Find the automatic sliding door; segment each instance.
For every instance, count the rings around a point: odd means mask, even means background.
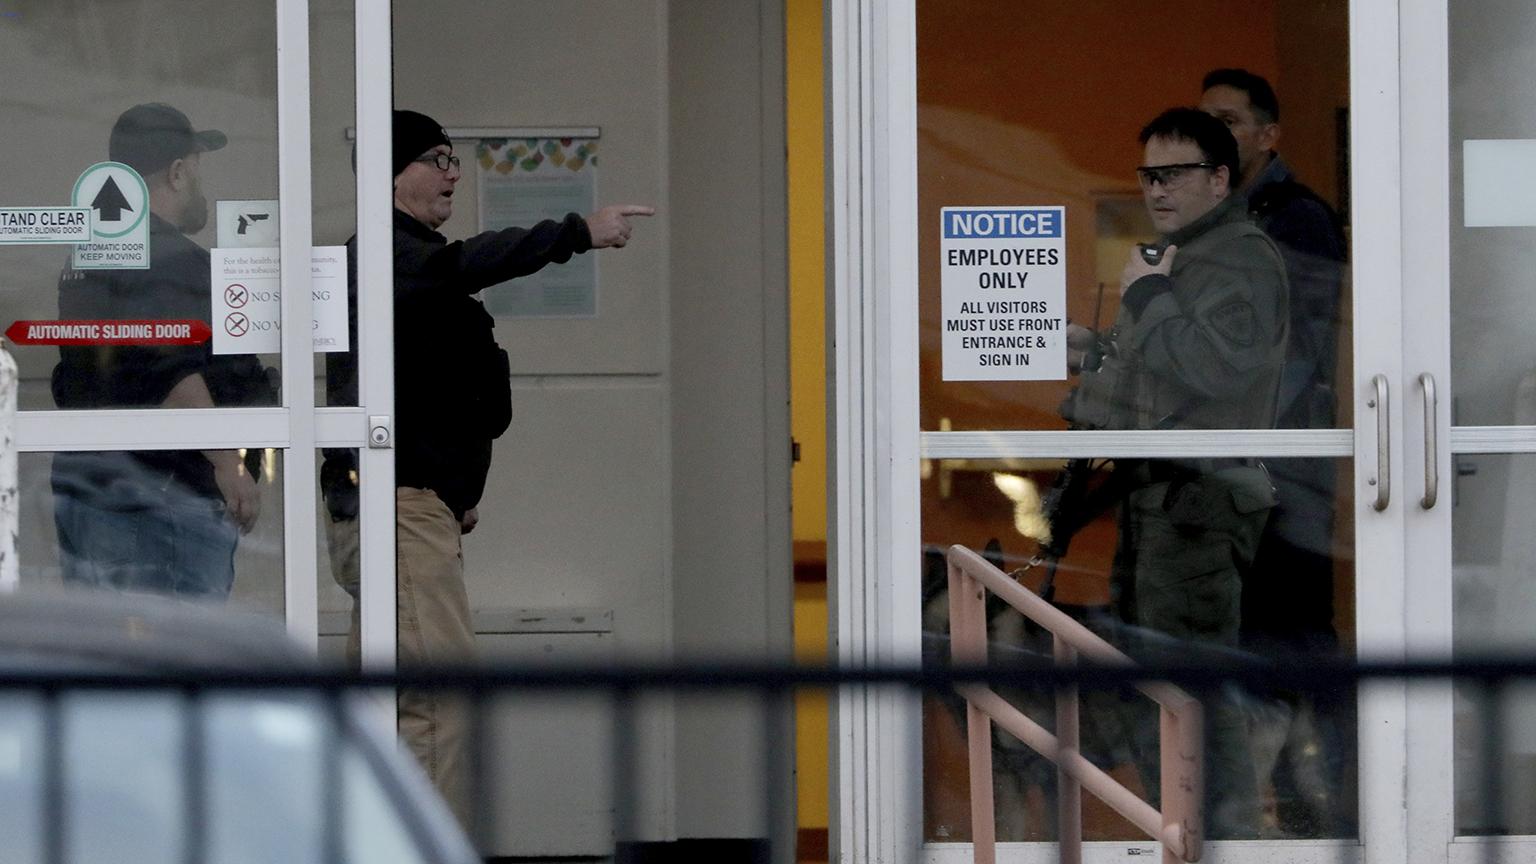
[[[194,6],[158,0],[30,5],[0,19],[0,63],[10,84],[0,104],[0,137],[19,158],[0,170],[1,208],[38,221],[30,231],[9,231],[1,247],[0,317],[20,369],[23,517],[22,580],[27,583],[68,583],[217,599],[287,617],[297,636],[314,639],[313,478],[305,460],[284,459],[288,447],[313,441],[308,325],[310,305],[309,5],[299,0],[262,4],[205,3]]]

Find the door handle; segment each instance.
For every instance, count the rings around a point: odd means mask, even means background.
[[[1368,479],[1368,485],[1375,487],[1374,511],[1385,511],[1390,502],[1391,479],[1390,474],[1390,439],[1389,382],[1384,374],[1377,374],[1372,378],[1375,394],[1366,404],[1376,412],[1377,441],[1376,456],[1377,460],[1376,475]]]
[[[1435,380],[1432,374],[1425,372],[1418,377],[1423,391],[1424,423],[1425,473],[1425,490],[1419,506],[1428,511],[1435,506],[1438,496],[1438,456],[1436,416],[1437,412],[1437,396]]]

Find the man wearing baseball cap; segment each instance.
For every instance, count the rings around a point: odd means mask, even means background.
[[[439,122],[414,110],[393,112],[394,255],[397,517],[397,587],[398,661],[401,666],[459,664],[474,660],[475,650],[462,561],[461,535],[474,529],[491,461],[492,442],[508,428],[511,412],[509,359],[493,338],[494,321],[474,294],[595,249],[626,246],[632,234],[631,217],[654,215],[654,208],[638,205],[610,205],[584,217],[575,213],[527,227],[488,231],[451,244],[438,230],[452,215],[455,188],[463,173],[447,132]],[[461,821],[468,825],[468,739],[470,716],[466,704],[443,693],[406,690],[399,697],[399,730]],[[356,458],[352,450],[328,451],[321,476],[332,521],[328,534],[334,574],[355,599],[358,587]],[[328,404],[357,404],[356,356],[337,353],[328,356]],[[355,602],[349,651],[356,652],[359,619]],[[356,238],[348,244],[351,274],[356,274]]]
[[[115,123],[109,139],[109,158],[132,167],[143,176],[147,177],[169,166],[177,160],[190,155],[219,150],[228,144],[227,136],[219,130],[194,131],[188,117],[177,109],[164,103],[149,103],[135,106],[124,112]]]
[[[62,572],[65,583],[222,600],[230,591],[234,575],[233,558],[239,534],[251,531],[261,507],[253,470],[233,450],[166,450],[142,452],[60,453],[53,461],[52,481]],[[219,130],[196,131],[184,113],[169,105],[154,103],[135,106],[120,114],[109,135],[108,157],[137,171],[148,189],[150,267],[143,270],[64,270],[59,283],[59,318],[69,320],[159,319],[211,321],[210,254],[188,237],[208,224],[208,203],[201,186],[201,155],[225,147],[228,138]],[[276,404],[271,377],[253,355],[213,355],[210,344],[172,346],[128,345],[62,347],[51,381],[54,400],[60,409],[177,408]]]

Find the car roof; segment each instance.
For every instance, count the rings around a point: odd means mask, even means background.
[[[279,621],[230,608],[148,595],[102,590],[24,590],[0,597],[0,671],[146,672],[215,669],[307,670],[315,668],[315,661],[286,635]]]
[[[77,674],[87,676],[213,672],[302,672],[318,670],[319,662],[286,634],[279,620],[219,605],[192,603],[159,597],[102,590],[22,590],[10,595],[0,594],[0,679],[8,672],[25,672],[27,677]],[[480,860],[445,806],[388,732],[382,731],[372,722],[349,723],[354,741],[365,743],[400,796],[397,805],[416,815],[410,832],[427,860],[472,864]]]

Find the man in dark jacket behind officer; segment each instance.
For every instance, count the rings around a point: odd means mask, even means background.
[[[1068,344],[1079,350],[1095,343],[1104,354],[1097,368],[1084,369],[1072,410],[1079,426],[1124,429],[1266,429],[1272,427],[1285,348],[1288,314],[1285,269],[1273,242],[1248,220],[1244,198],[1233,194],[1239,174],[1237,147],[1223,123],[1198,109],[1180,108],[1162,113],[1141,131],[1145,163],[1137,169],[1147,209],[1160,236],[1155,263],[1135,249],[1121,274],[1122,305],[1112,329],[1104,335],[1071,328]],[[1130,490],[1123,505],[1114,577],[1123,616],[1145,632],[1144,649],[1172,639],[1237,646],[1242,572],[1250,566],[1275,494],[1263,466],[1254,460],[1233,458],[1146,460],[1120,466]],[[1258,801],[1244,718],[1231,699],[1219,695],[1207,703],[1209,824],[1214,837],[1252,836],[1257,827]],[[1140,723],[1143,777],[1155,794],[1156,725]]]
[[[475,651],[462,560],[461,535],[474,529],[491,461],[492,441],[505,431],[511,419],[509,362],[493,337],[494,320],[474,295],[484,289],[595,249],[626,246],[632,232],[630,217],[654,215],[653,208],[635,205],[607,206],[584,218],[575,213],[529,227],[488,231],[451,244],[438,230],[452,214],[454,189],[461,176],[460,162],[442,125],[414,111],[395,111],[393,116],[395,364],[397,440],[397,652],[400,665],[455,665],[473,661]],[[405,690],[398,701],[400,732],[463,824],[469,824],[469,715],[466,703],[441,692]],[[355,460],[351,451],[330,451],[321,473],[332,521],[328,537],[334,574],[355,599],[349,650],[356,652],[358,591]],[[331,354],[327,371],[329,404],[357,404],[356,354]],[[356,239],[349,243],[350,273],[356,274]]]
[[[1347,244],[1340,218],[1330,206],[1297,178],[1275,149],[1281,137],[1279,101],[1268,80],[1244,69],[1216,69],[1204,76],[1200,108],[1226,123],[1236,140],[1244,178],[1240,191],[1256,224],[1275,241],[1285,261],[1290,292],[1290,331],[1279,395],[1276,427],[1292,429],[1329,429],[1336,424],[1335,379]],[[1255,566],[1244,576],[1241,637],[1248,649],[1332,653],[1339,647],[1334,622],[1334,555],[1337,465],[1329,458],[1288,458],[1268,463],[1279,497],[1261,540]],[[1338,793],[1322,778],[1337,770],[1351,732],[1341,728],[1346,722],[1326,714],[1314,719],[1311,703],[1297,694],[1277,694],[1250,702],[1256,736],[1255,760],[1262,777],[1273,768],[1281,827],[1302,835],[1351,830],[1334,800]]]

